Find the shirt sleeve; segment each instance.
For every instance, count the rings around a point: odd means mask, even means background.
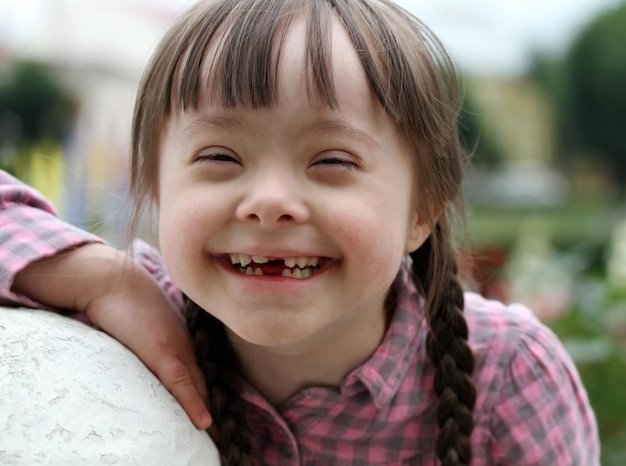
[[[585,390],[573,362],[557,338],[549,329],[534,319],[521,335],[517,347],[503,370],[506,371],[495,402],[492,420],[492,434],[494,438],[492,455],[498,465],[522,465],[526,466],[543,465],[599,466],[599,441],[596,421]]]
[[[52,204],[38,192],[0,169],[0,304],[43,308],[43,305],[11,291],[15,275],[30,264],[68,249],[91,243],[104,243],[101,238],[73,226],[59,219]],[[132,257],[149,271],[160,286],[181,312],[184,308],[182,293],[178,287],[171,279],[157,250],[141,240],[135,240],[132,249]]]
[[[53,206],[40,193],[0,170],[0,303],[33,307],[42,307],[40,304],[11,291],[15,275],[29,264],[54,255],[69,248],[77,247],[84,244],[102,242],[100,238],[79,229],[59,219]]]

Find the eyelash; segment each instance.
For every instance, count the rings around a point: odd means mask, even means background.
[[[337,166],[351,170],[358,168],[358,164],[352,160],[348,158],[338,157],[327,157],[320,160],[314,163],[315,166],[320,164],[324,165]]]
[[[325,159],[317,163],[318,164],[330,165],[332,166],[334,165],[346,168],[351,170],[356,168],[357,166],[355,163],[347,160],[337,159]]]
[[[200,154],[196,157],[196,161],[202,162],[204,161],[227,162],[235,163],[239,163],[237,159],[230,155],[223,153],[212,153],[208,154]]]
[[[318,165],[334,166],[338,168],[344,168],[350,170],[358,169],[358,164],[353,161],[346,158],[334,157],[327,157],[313,163],[313,166]],[[226,153],[221,153],[217,152],[217,153],[198,154],[195,160],[199,162],[235,163],[240,164],[240,161],[235,157]]]

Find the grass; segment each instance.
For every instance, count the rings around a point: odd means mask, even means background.
[[[566,247],[582,244],[588,244],[596,246],[604,245],[609,241],[613,226],[621,219],[626,218],[626,213],[622,207],[606,205],[570,205],[566,206],[537,208],[492,208],[478,207],[469,209],[468,222],[468,233],[473,247],[492,246],[497,245],[507,247],[512,246],[524,229],[535,228],[544,228],[557,246]]]

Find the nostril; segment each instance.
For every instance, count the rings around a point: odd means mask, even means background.
[[[307,217],[307,211],[305,206],[302,201],[292,196],[285,195],[280,197],[260,196],[251,196],[240,203],[237,207],[236,212],[236,216],[239,220],[262,225],[269,228],[273,226],[286,225],[303,222]]]

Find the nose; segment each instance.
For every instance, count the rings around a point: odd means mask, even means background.
[[[278,174],[267,173],[256,178],[251,184],[247,194],[237,207],[236,216],[241,221],[257,223],[261,227],[270,229],[285,225],[304,223],[309,217],[309,210],[302,196],[302,191],[298,186],[297,180],[285,180],[285,176],[278,176]]]

